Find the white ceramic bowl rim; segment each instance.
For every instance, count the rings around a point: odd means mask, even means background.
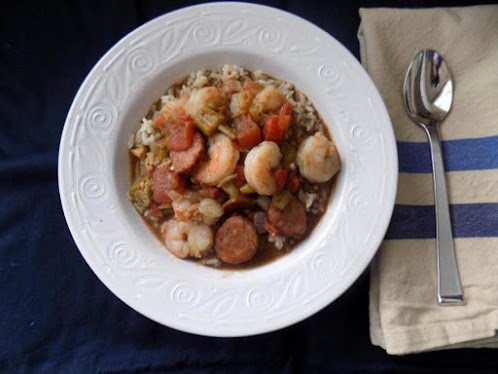
[[[59,187],[63,209],[71,233],[82,255],[99,279],[117,296],[135,310],[160,323],[183,331],[212,336],[243,336],[272,331],[297,322],[315,313],[333,301],[349,287],[367,267],[383,238],[392,213],[397,183],[397,159],[395,142],[387,111],[373,83],[356,59],[338,42],[322,30],[299,17],[268,7],[242,3],[212,3],[182,9],[154,19],[123,38],[100,60],[86,78],[76,96],[66,119],[59,150]],[[143,224],[126,197],[128,183],[127,144],[130,135],[151,104],[157,100],[169,85],[194,70],[218,66],[226,63],[237,64],[251,70],[262,70],[276,77],[292,82],[310,98],[330,128],[341,155],[342,167],[335,194],[323,218],[309,239],[289,254],[270,264],[251,270],[229,273],[180,260],[169,254]]]

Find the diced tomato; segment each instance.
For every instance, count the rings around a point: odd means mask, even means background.
[[[237,140],[242,150],[248,150],[259,144],[261,141],[261,131],[258,125],[253,121],[249,115],[246,115],[238,122],[237,127]]]
[[[193,139],[196,129],[196,127],[193,121],[185,122],[183,126],[180,126],[172,132],[170,139],[169,138],[168,148],[173,151],[184,151],[188,149],[192,144]]]
[[[187,122],[193,122],[192,118],[186,113],[182,111],[181,114],[178,115],[177,120],[177,124],[181,125]]]
[[[235,172],[237,175],[234,181],[235,186],[238,188],[239,188],[246,184],[247,183],[245,178],[244,171],[244,166],[242,165],[237,165],[235,171]]]
[[[241,151],[243,151],[242,147],[240,145],[237,141],[233,141],[232,143],[235,149],[240,152]]]
[[[275,178],[276,182],[277,191],[281,191],[284,187],[286,183],[288,172],[287,170],[283,169],[277,169],[274,173]]]
[[[273,235],[277,235],[278,234],[278,230],[276,226],[274,224],[267,220],[263,225],[264,229],[269,233]]]
[[[279,142],[283,139],[286,132],[290,123],[290,115],[283,114],[281,115],[274,115],[269,117],[265,124],[263,130],[263,134],[264,140],[270,141]]]
[[[274,115],[270,117],[269,117],[266,122],[263,129],[263,134],[264,140],[271,141],[278,139],[280,140],[281,134],[281,129],[279,125],[279,117],[278,115]]]
[[[222,190],[220,188],[213,186],[203,186],[208,196],[213,199],[217,199],[221,194]]]
[[[163,216],[163,213],[160,208],[159,210],[159,205],[156,203],[154,202],[150,205],[149,210],[149,215],[153,217],[160,218],[164,217]]]
[[[283,104],[280,110],[280,115],[290,115],[291,113],[291,105],[287,102]]]
[[[295,175],[290,175],[287,181],[286,188],[286,189],[292,193],[293,193],[297,192],[300,183],[298,177]]]

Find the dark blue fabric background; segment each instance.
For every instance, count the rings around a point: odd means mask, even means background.
[[[149,20],[166,12],[197,2],[171,1],[93,1],[29,2],[16,0],[3,3],[0,12],[0,327],[0,371],[7,373],[24,372],[48,373],[133,372],[287,372],[451,372],[496,372],[498,368],[498,352],[491,350],[469,350],[447,351],[391,358],[381,349],[370,344],[368,333],[368,276],[367,272],[338,300],[313,317],[281,331],[254,337],[234,339],[206,338],[179,332],[152,322],[126,306],[101,284],[83,260],[70,235],[62,214],[57,185],[57,156],[59,140],[66,114],[81,82],[99,58],[124,35]],[[350,1],[340,3],[309,1],[270,1],[266,3],[297,14],[325,29],[358,56],[357,29],[359,24],[358,7],[363,6],[436,6],[476,4],[472,1]]]

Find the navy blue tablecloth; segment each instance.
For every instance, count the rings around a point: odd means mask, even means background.
[[[484,372],[496,372],[498,368],[498,353],[489,349],[435,352],[401,357],[390,357],[381,349],[370,344],[368,332],[368,272],[364,275],[338,300],[311,318],[281,331],[248,338],[229,339],[207,338],[179,332],[150,321],[125,305],[103,286],[85,263],[71,237],[62,213],[57,186],[57,155],[60,136],[67,111],[81,82],[99,58],[124,35],[149,20],[166,12],[198,2],[170,1],[15,1],[2,3],[0,17],[0,372],[78,373],[99,372],[324,372],[427,372],[436,371],[466,372],[480,369]],[[329,2],[309,1],[269,1],[265,3],[297,14],[325,29],[358,56],[359,48],[356,36],[359,23],[358,8],[362,6],[437,6],[475,4],[475,1],[365,1]]]

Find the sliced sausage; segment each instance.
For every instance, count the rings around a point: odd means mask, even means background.
[[[239,197],[231,198],[225,202],[222,206],[223,209],[226,214],[229,214],[238,210],[250,209],[251,208],[258,207],[256,198],[251,198],[241,195],[237,196]]]
[[[184,191],[185,187],[184,181],[176,174],[169,170],[169,165],[163,164],[154,169],[151,181],[152,197],[155,202],[159,204],[164,204],[171,203],[172,200],[169,195],[170,191],[175,191],[180,193]]]
[[[204,140],[201,134],[196,132],[193,137],[192,143],[189,148],[184,151],[170,151],[170,158],[173,164],[175,171],[180,174],[187,173],[192,169],[203,156],[205,152],[205,147]]]
[[[254,122],[249,114],[247,114],[239,119],[237,126],[237,140],[242,150],[249,150],[260,143],[262,138],[261,134],[261,130],[256,122]]]
[[[271,205],[268,211],[268,216],[269,222],[275,226],[280,234],[284,236],[298,236],[302,235],[306,232],[307,224],[307,220],[305,208],[301,201],[294,197],[293,196],[283,210],[277,208]]]
[[[238,264],[249,260],[256,254],[258,243],[257,234],[254,225],[248,220],[240,216],[233,216],[225,221],[217,232],[215,239],[215,249],[218,256],[224,262],[232,264]]]

